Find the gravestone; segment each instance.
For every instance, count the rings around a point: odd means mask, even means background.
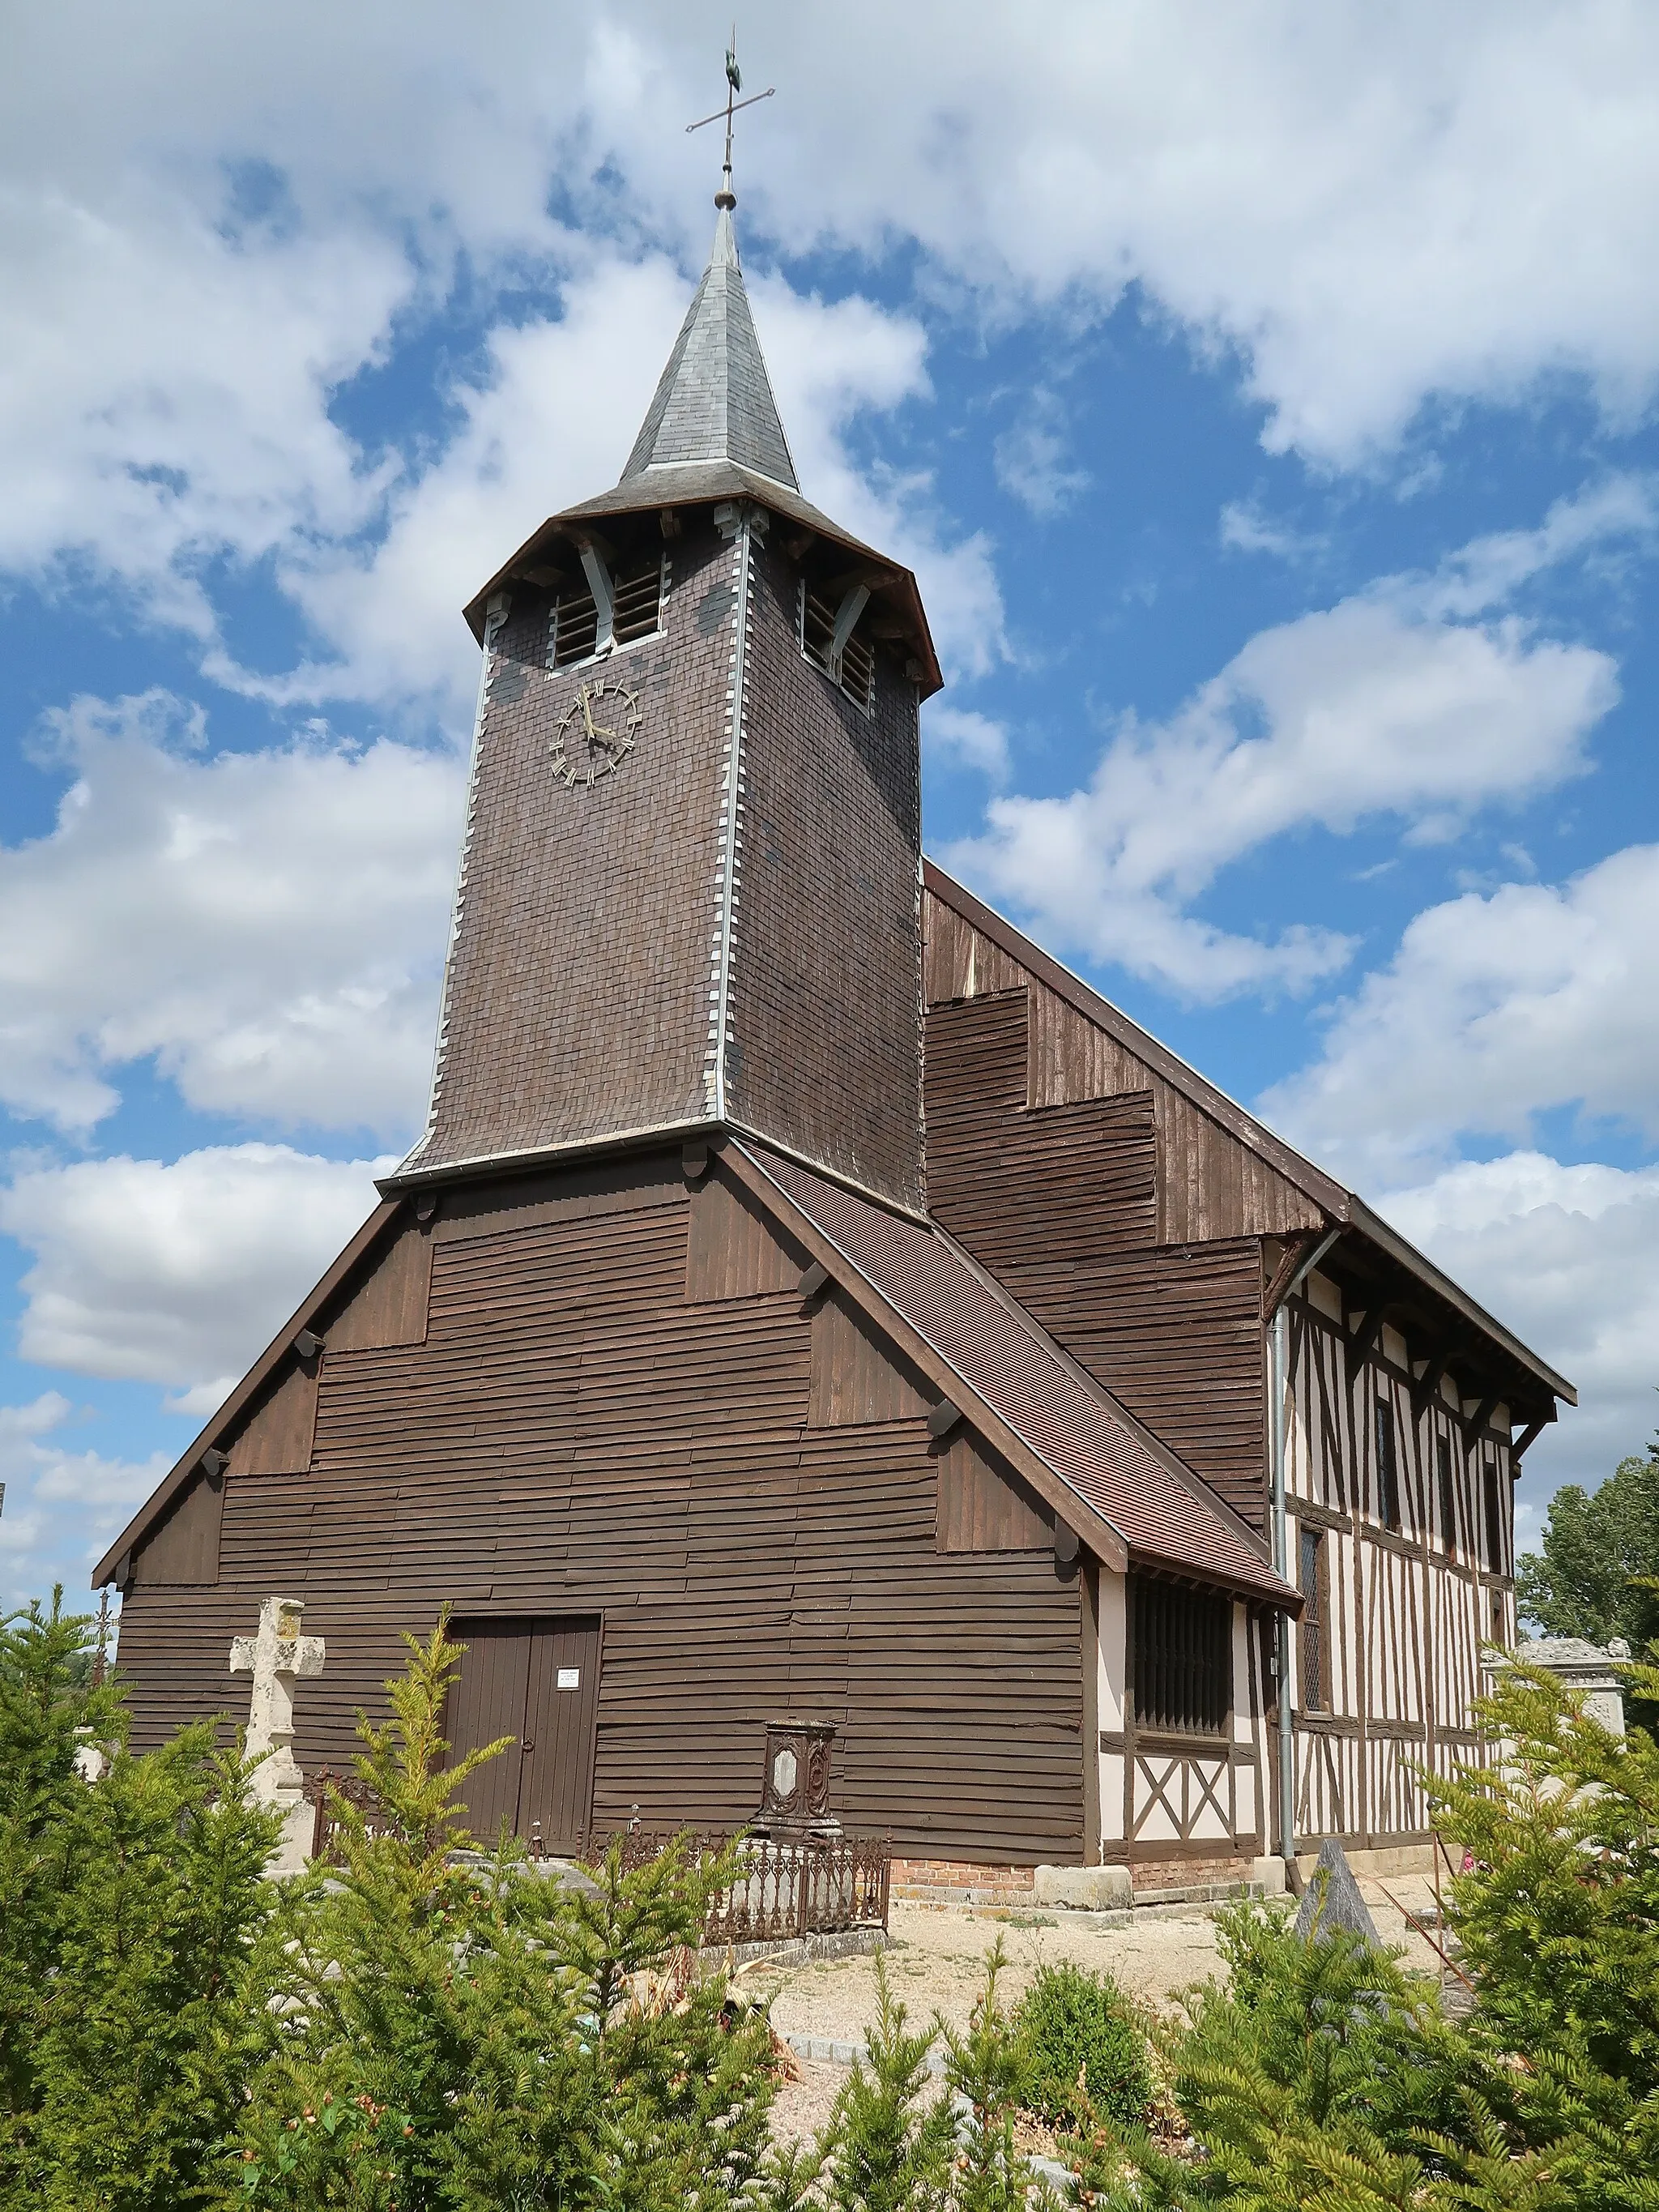
[[[1328,1837],[1322,1841],[1314,1873],[1297,1907],[1293,1930],[1304,1941],[1340,1927],[1381,1948],[1379,1935],[1338,1839]]]
[[[250,1673],[253,1678],[246,1744],[246,1756],[260,1760],[250,1778],[250,1793],[255,1802],[281,1809],[285,1814],[282,1834],[266,1872],[275,1876],[302,1871],[308,1861],[316,1813],[303,1796],[303,1774],[293,1758],[294,1686],[297,1680],[321,1675],[325,1656],[324,1639],[301,1633],[304,1601],[272,1595],[262,1602],[257,1634],[232,1640],[229,1665],[231,1673]]]
[[[1543,1668],[1583,1698],[1584,1713],[1613,1735],[1622,1737],[1626,1732],[1623,1698],[1624,1682],[1616,1668],[1630,1660],[1630,1647],[1623,1638],[1615,1638],[1604,1648],[1587,1640],[1572,1638],[1546,1638],[1522,1642],[1515,1647],[1512,1656],[1515,1662]]]

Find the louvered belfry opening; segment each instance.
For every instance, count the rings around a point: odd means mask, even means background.
[[[836,604],[816,592],[803,579],[799,596],[799,631],[801,649],[805,658],[836,684],[842,693],[867,714],[872,708],[874,695],[874,654],[869,641],[860,635],[856,625],[843,643],[838,659],[834,649],[838,610]]]
[[[597,605],[591,592],[584,588],[571,590],[555,599],[550,618],[550,665],[559,668],[590,657],[596,650],[598,617]]]
[[[619,563],[611,580],[613,596],[611,642],[621,647],[656,633],[660,626],[666,563],[661,553]],[[558,669],[592,657],[599,647],[599,614],[592,592],[583,583],[570,582],[555,596],[550,617],[548,666]]]
[[[1140,1729],[1183,1735],[1225,1733],[1231,1705],[1231,1604],[1228,1598],[1146,1576],[1134,1576],[1132,1586],[1133,1682],[1136,1723]]]

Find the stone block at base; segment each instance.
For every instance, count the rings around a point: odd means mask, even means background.
[[[1039,1865],[1036,1869],[1033,1888],[1034,1901],[1040,1905],[1087,1911],[1121,1910],[1132,1907],[1135,1897],[1129,1868],[1124,1865],[1074,1866]]]

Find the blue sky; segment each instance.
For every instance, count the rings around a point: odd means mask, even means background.
[[[1583,1402],[1528,1458],[1523,1533],[1558,1481],[1597,1479],[1659,1419],[1659,836],[1652,599],[1658,541],[1659,18],[1628,6],[1055,5],[1037,40],[1024,9],[759,10],[740,29],[748,83],[779,88],[742,126],[738,222],[755,310],[807,496],[917,568],[950,680],[926,715],[927,845],[1133,1014],[1369,1196],[1581,1387]],[[0,1595],[85,1582],[86,1567],[368,1209],[374,1165],[401,1152],[422,1118],[477,669],[459,606],[546,513],[615,480],[707,248],[718,145],[683,128],[716,101],[726,18],[703,5],[291,8],[268,21],[161,0],[134,19],[70,0],[18,25],[0,106],[0,242],[10,316],[0,377]]]

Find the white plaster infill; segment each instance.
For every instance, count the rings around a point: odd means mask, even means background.
[[[250,1794],[255,1802],[283,1810],[283,1831],[267,1872],[277,1875],[302,1871],[307,1863],[314,1814],[303,1797],[303,1776],[293,1756],[295,1682],[319,1675],[325,1668],[324,1639],[301,1632],[305,1604],[300,1600],[271,1595],[262,1601],[257,1634],[232,1639],[229,1671],[252,1674],[252,1686],[246,1747],[246,1758],[259,1760],[250,1778]]]

